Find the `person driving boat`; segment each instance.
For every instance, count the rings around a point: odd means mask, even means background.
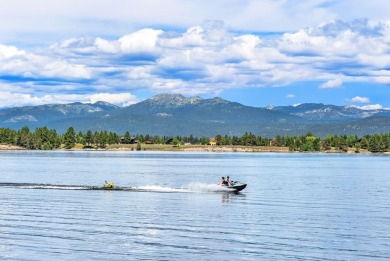
[[[226,181],[224,177],[222,177],[221,181],[221,185],[224,186],[228,186],[228,184],[227,179]]]
[[[228,175],[226,179],[227,185],[231,185],[230,177]]]

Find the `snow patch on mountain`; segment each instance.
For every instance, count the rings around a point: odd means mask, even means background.
[[[16,116],[9,119],[3,122],[7,123],[11,123],[24,122],[36,122],[38,121],[34,116],[30,115],[23,115],[19,116]]]

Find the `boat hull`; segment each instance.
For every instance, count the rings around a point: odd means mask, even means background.
[[[246,188],[247,184],[238,183],[240,184],[235,184],[228,186],[228,188],[236,192],[241,191]]]

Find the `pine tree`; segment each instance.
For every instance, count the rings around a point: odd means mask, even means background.
[[[70,149],[74,147],[76,142],[76,134],[74,129],[72,128],[74,127],[69,127],[65,134],[64,135],[64,141],[65,149]]]
[[[376,153],[380,151],[379,138],[379,136],[375,135],[374,135],[369,138],[368,146],[368,150],[371,152]]]
[[[85,139],[86,146],[90,147],[92,145],[93,141],[93,135],[91,131],[89,129],[86,134]]]
[[[123,143],[126,144],[130,144],[131,142],[131,136],[129,132],[127,130],[124,136]]]

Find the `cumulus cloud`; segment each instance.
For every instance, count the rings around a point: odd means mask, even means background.
[[[129,32],[117,38],[89,37],[71,38],[44,48],[25,50],[16,46],[0,45],[0,73],[3,84],[19,86],[26,93],[31,95],[31,103],[42,98],[41,93],[49,92],[61,94],[90,95],[97,93],[122,94],[137,89],[147,89],[152,92],[162,92],[181,93],[189,95],[216,94],[231,88],[264,88],[309,82],[324,82],[319,87],[323,89],[341,88],[345,83],[356,82],[375,82],[379,84],[390,84],[390,22],[374,22],[366,20],[357,20],[350,22],[334,20],[312,27],[270,37],[246,33],[237,33],[230,31],[223,21],[208,20],[199,25],[192,26],[183,31],[179,31],[145,28]],[[128,104],[129,97],[111,95],[106,97],[119,104]]]
[[[120,45],[122,53],[151,53],[156,52],[156,45],[159,35],[163,33],[163,30],[143,29],[134,33],[121,37],[118,41]]]
[[[287,33],[276,39],[263,39],[257,35],[247,34],[238,35],[229,32],[222,21],[206,21],[201,25],[191,27],[181,34],[152,29],[142,29],[113,40],[106,40],[102,38],[90,39],[85,38],[71,39],[52,46],[51,50],[57,55],[63,55],[64,59],[76,56],[78,61],[82,61],[98,75],[110,67],[111,75],[122,76],[121,80],[133,86],[148,86],[154,88],[172,90],[173,86],[180,86],[184,88],[198,88],[198,93],[208,93],[210,84],[220,89],[242,86],[260,87],[265,86],[278,86],[307,81],[324,81],[320,88],[329,89],[341,87],[345,81],[373,81],[385,84],[390,77],[385,68],[390,67],[389,43],[390,31],[386,22],[376,23],[365,20],[357,20],[349,23],[336,20],[332,20],[315,27],[302,29],[294,33]],[[97,59],[106,65],[96,64]]]
[[[83,95],[85,100],[89,100],[90,103],[95,103],[99,101],[104,101],[121,106],[128,106],[136,103],[139,102],[138,98],[132,94],[130,93],[114,93],[116,94],[110,93],[96,93],[98,94],[87,95]]]
[[[70,78],[89,79],[91,76],[91,72],[87,67],[87,65],[75,63],[71,61],[65,61],[68,59],[59,59],[52,57],[32,53],[21,50],[13,46],[0,45],[0,56],[1,60],[0,67],[0,75],[12,76],[22,78],[33,78],[37,79],[48,78],[64,78],[62,79]]]
[[[9,59],[15,56],[21,56],[25,55],[25,51],[17,50],[19,49],[13,46],[8,46],[0,44],[0,58],[3,59]]]
[[[286,97],[286,98],[291,99],[295,98],[295,95],[293,94],[288,94]]]
[[[349,20],[359,17],[365,17],[377,20],[388,19],[389,2],[385,0],[346,0],[340,1],[318,0],[288,1],[262,0],[231,1],[217,0],[212,1],[206,0],[189,1],[175,0],[167,0],[163,2],[156,0],[133,1],[113,0],[85,0],[81,1],[73,0],[58,0],[54,1],[44,0],[29,1],[23,0],[15,0],[11,1],[0,1],[0,15],[6,23],[0,23],[1,39],[9,42],[16,39],[23,42],[20,36],[24,36],[28,33],[30,38],[36,35],[34,41],[47,41],[47,39],[62,39],[74,35],[92,35],[96,36],[109,35],[123,35],[130,31],[159,24],[163,28],[179,28],[183,30],[196,24],[206,18],[218,18],[224,20],[229,27],[236,31],[273,32],[293,31],[338,17],[345,20]]]
[[[378,110],[383,109],[383,106],[379,104],[375,104],[371,105],[361,106],[358,108],[365,110]]]
[[[363,97],[357,96],[353,98],[352,97],[351,102],[362,103],[370,103],[370,99],[366,97]]]
[[[35,95],[27,93],[14,92],[8,91],[0,91],[0,107],[14,107],[32,105],[37,105],[58,103],[63,104],[75,102],[91,103],[95,103],[99,101],[103,101],[120,106],[127,106],[139,102],[137,97],[130,93],[106,93],[84,94],[52,94],[40,96]]]
[[[321,85],[320,86],[321,89],[329,89],[340,88],[342,86],[343,82],[344,81],[340,78],[336,78],[338,79],[333,79],[326,82]]]

